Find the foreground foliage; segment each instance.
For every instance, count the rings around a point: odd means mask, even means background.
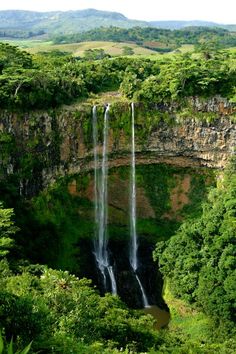
[[[54,352],[67,353],[71,351],[75,353],[80,353],[80,347],[92,345],[96,342],[102,347],[105,343],[111,347],[123,348],[127,346],[138,352],[158,344],[158,335],[152,329],[153,320],[148,316],[129,310],[118,298],[108,294],[104,297],[100,297],[96,291],[90,286],[90,281],[83,279],[79,279],[67,272],[57,271],[41,266],[20,267],[15,275],[4,260],[0,262],[1,276],[0,283],[1,287],[0,298],[0,327],[4,328],[8,339],[12,337],[19,346],[33,340],[33,348],[45,353]]]
[[[23,350],[19,350],[16,352],[14,352],[13,346],[13,342],[12,338],[9,344],[7,342],[5,345],[2,335],[1,330],[0,332],[0,354],[19,354],[26,354],[30,351],[31,345],[31,343],[24,348]]]
[[[86,279],[79,279],[67,272],[54,270],[38,265],[25,265],[25,262],[13,262],[10,268],[8,261],[4,258],[0,262],[0,330],[3,330],[8,342],[8,353],[13,353],[13,340],[14,342],[14,350],[20,352],[20,348],[27,345],[22,353],[26,353],[30,350],[29,342],[33,341],[32,348],[33,352],[50,353],[58,352],[63,353],[106,353],[116,352],[116,349],[129,348],[136,352],[141,352],[159,344],[161,340],[157,333],[152,329],[153,325],[152,318],[134,310],[129,310],[119,298],[110,294],[101,297],[91,285],[90,281]],[[0,221],[1,238],[11,235],[10,241],[17,230],[11,220],[13,210],[5,209],[1,205]],[[0,345],[0,350],[4,351],[4,345],[1,338]],[[3,250],[2,256],[7,255]]]

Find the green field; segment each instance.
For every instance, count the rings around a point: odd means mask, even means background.
[[[97,41],[95,42],[85,42],[77,44],[77,48],[74,54],[77,56],[83,56],[84,51],[88,49],[104,49],[104,51],[108,54],[112,56],[119,56],[123,54],[123,49],[128,46],[129,47],[133,49],[135,55],[154,55],[158,54],[155,51],[148,49],[142,47],[135,44],[128,43],[122,42],[124,43],[110,42]]]
[[[64,44],[60,44],[54,45],[51,41],[29,40],[8,40],[7,42],[13,45],[16,45],[32,53],[45,52],[54,50],[58,50],[66,52],[71,53],[75,56],[83,56],[85,50],[92,49],[104,49],[105,53],[113,56],[118,56],[123,55],[123,51],[124,47],[129,47],[133,49],[135,55],[159,55],[158,53],[152,50],[144,48],[135,44],[122,42],[120,43],[116,42],[104,41],[94,41],[78,43]]]
[[[181,45],[178,49],[168,53],[159,53],[155,51],[148,49],[133,43],[122,42],[100,41],[90,41],[77,43],[61,44],[55,44],[51,41],[35,40],[8,40],[0,38],[0,41],[7,42],[12,45],[15,45],[31,53],[32,54],[40,52],[47,52],[55,50],[58,50],[63,52],[67,52],[75,56],[83,57],[85,50],[92,49],[103,49],[105,53],[113,56],[122,56],[124,47],[128,47],[132,48],[135,56],[144,56],[147,58],[154,59],[158,56],[163,55],[167,56],[175,54],[180,52],[181,53],[194,52],[194,45],[187,44]],[[236,47],[232,47],[225,50],[236,53]]]
[[[132,48],[134,52],[134,56],[143,56],[153,59],[158,56],[163,55],[168,56],[177,52],[175,51],[167,53],[159,53],[153,50],[148,49],[133,43],[122,42],[100,41],[91,41],[78,43],[60,44],[55,44],[51,41],[33,40],[2,40],[2,42],[7,42],[13,45],[19,46],[32,54],[40,52],[47,52],[55,50],[58,50],[63,52],[67,52],[75,56],[83,57],[85,50],[92,49],[104,49],[105,53],[113,56],[122,56],[124,47],[128,47]],[[183,45],[177,50],[182,53],[191,52],[195,49],[193,45]]]

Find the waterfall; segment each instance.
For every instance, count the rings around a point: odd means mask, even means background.
[[[137,274],[135,275],[141,291],[142,295],[143,304],[145,308],[150,307],[149,303],[148,302],[147,297],[145,293],[144,289],[140,280]]]
[[[130,257],[130,261],[132,269],[136,272],[138,265],[137,253],[138,249],[137,237],[136,226],[136,184],[135,180],[136,176],[135,167],[135,142],[134,121],[134,105],[133,102],[131,106],[132,108],[132,135],[131,156],[131,169],[130,190],[130,232],[131,236]]]
[[[135,161],[135,143],[134,114],[134,103],[131,104],[132,116],[132,126],[131,131],[132,135],[131,154],[131,168],[130,191],[130,234],[131,238],[130,247],[129,258],[131,266],[134,272],[142,294],[143,304],[145,308],[149,306],[146,294],[141,282],[136,272],[139,266],[138,261],[138,244],[136,226],[136,183],[135,178],[136,180]]]
[[[107,239],[107,202],[108,204],[107,197],[108,163],[107,151],[108,139],[108,120],[109,104],[106,108],[104,116],[103,139],[102,159],[101,168],[101,175],[98,174],[98,160],[97,145],[98,141],[97,136],[97,121],[96,106],[93,107],[93,132],[94,154],[94,190],[95,212],[95,233],[94,252],[97,265],[102,275],[105,291],[108,287],[107,281],[107,277],[109,278],[112,292],[113,294],[117,294],[117,288],[113,268],[109,263],[109,260],[107,244],[108,240]]]
[[[95,224],[97,228],[99,218],[98,211],[98,155],[97,150],[98,138],[97,119],[97,114],[96,107],[94,104],[93,109],[93,114],[92,112],[93,121],[93,136],[94,156],[94,194],[95,214]]]
[[[113,268],[112,266],[108,266],[107,269],[108,269],[108,273],[110,278],[111,284],[112,293],[113,295],[117,295],[117,287],[114,273]]]

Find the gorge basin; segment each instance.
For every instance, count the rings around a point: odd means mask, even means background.
[[[153,305],[143,309],[144,313],[152,315],[152,317],[156,320],[154,326],[155,329],[158,330],[168,325],[168,324],[170,320],[170,313],[165,310],[161,309],[158,307],[154,305]]]
[[[21,146],[22,152],[21,157],[12,150],[6,158],[7,166],[3,165],[3,177],[11,180],[13,170],[19,178],[14,181],[14,188],[25,198],[38,197],[40,208],[34,210],[34,223],[20,226],[24,232],[20,241],[25,253],[33,262],[47,264],[54,268],[65,269],[78,276],[91,278],[102,294],[108,290],[116,294],[115,280],[117,284],[117,293],[128,306],[134,308],[142,308],[144,304],[141,288],[135,278],[136,269],[149,303],[164,306],[161,296],[162,290],[162,281],[157,264],[153,263],[152,254],[157,244],[170,238],[186,218],[198,216],[200,206],[206,195],[208,186],[214,185],[214,168],[223,168],[235,144],[235,125],[225,116],[220,116],[220,104],[214,108],[219,117],[212,123],[191,118],[180,122],[174,115],[170,116],[171,124],[160,116],[156,124],[146,129],[146,107],[137,104],[131,113],[130,106],[119,104],[109,112],[109,131],[104,134],[105,107],[98,107],[96,122],[91,118],[91,107],[82,107],[80,111],[57,112],[53,115],[38,113],[33,116],[27,115],[23,119],[11,113],[5,114],[2,120],[3,132],[11,132],[15,146]],[[100,189],[103,203],[100,233],[102,241],[97,250],[98,263],[95,258],[94,239],[96,199],[94,188],[96,177],[94,169],[103,174],[104,188]],[[22,156],[28,156],[28,144],[34,145],[36,140],[41,142],[43,150],[36,144],[32,152],[32,159],[38,158],[36,167],[32,169],[32,161],[22,169]],[[44,225],[42,224],[42,206],[46,209],[51,206]],[[105,272],[108,288],[104,285],[103,266],[111,273]],[[151,110],[153,116],[164,112],[155,108]],[[97,126],[95,140],[92,136],[93,124]],[[95,162],[94,150],[100,158],[99,164]],[[37,241],[32,246],[32,233]],[[108,170],[107,164],[102,162],[107,154]],[[150,128],[150,133],[140,134]],[[44,246],[39,253],[39,244]],[[130,189],[133,185],[133,199]],[[34,119],[34,127],[29,123]],[[47,231],[50,224],[50,237]],[[104,135],[108,144],[104,144]],[[113,279],[113,290],[111,285]]]

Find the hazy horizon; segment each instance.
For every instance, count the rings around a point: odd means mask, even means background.
[[[146,21],[193,21],[197,20],[204,21],[215,22],[223,24],[234,24],[236,21],[234,11],[234,0],[225,0],[222,7],[222,3],[217,3],[213,0],[200,0],[191,2],[186,0],[166,0],[157,4],[156,0],[146,0],[143,2],[138,3],[134,0],[119,0],[119,2],[112,0],[84,0],[80,1],[72,0],[63,1],[49,0],[34,1],[30,0],[9,0],[5,3],[0,5],[0,10],[19,10],[40,11],[44,12],[49,11],[57,11],[84,10],[90,8],[107,11],[112,11],[121,13],[130,19],[134,19]]]

